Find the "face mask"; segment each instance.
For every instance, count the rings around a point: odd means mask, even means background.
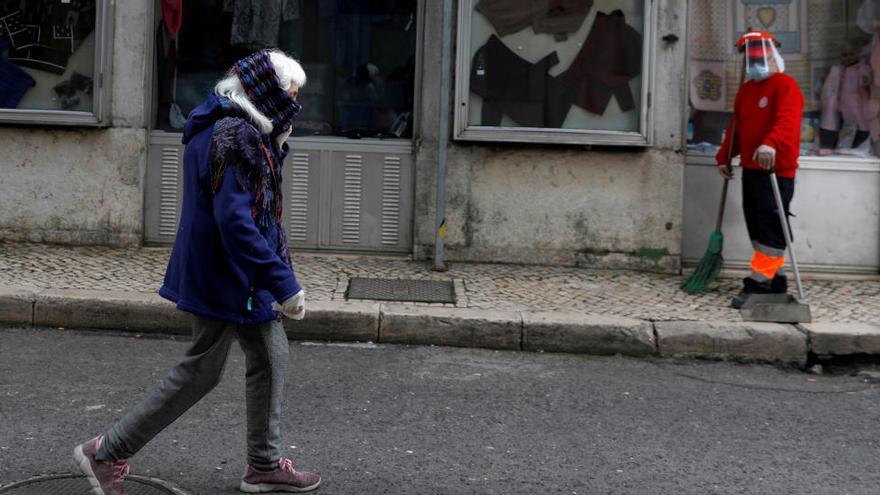
[[[748,78],[753,80],[760,81],[766,79],[771,75],[771,71],[769,66],[761,64],[762,65],[749,65],[747,69],[747,74]]]

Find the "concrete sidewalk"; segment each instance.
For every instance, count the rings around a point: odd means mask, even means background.
[[[307,318],[301,322],[287,321],[288,333],[294,339],[363,341],[606,354],[686,356],[805,363],[809,353],[825,356],[853,354],[880,354],[880,278],[837,280],[806,280],[806,298],[812,306],[814,323],[799,326],[742,322],[739,313],[726,306],[739,287],[738,278],[723,278],[698,297],[679,291],[680,276],[637,272],[605,271],[560,267],[451,263],[448,273],[431,272],[427,263],[394,258],[295,253],[294,264],[307,296]],[[0,243],[0,323],[42,326],[127,329],[139,332],[188,333],[188,318],[157,295],[171,248],[135,248],[79,247]],[[455,282],[457,303],[442,305],[345,300],[345,291],[350,277],[450,280]]]

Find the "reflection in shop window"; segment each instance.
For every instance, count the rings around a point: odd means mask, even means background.
[[[601,131],[644,133],[642,109],[644,66],[645,1],[639,0],[616,1],[606,0],[473,0],[463,3],[469,17],[468,49],[459,51],[459,57],[468,57],[459,64],[469,63],[467,93],[459,95],[467,112],[463,117],[468,131],[494,127],[496,131],[524,129],[548,131]]]
[[[14,115],[13,110],[48,110],[92,113],[95,109],[95,96],[94,91],[96,27],[100,2],[93,0],[0,0],[0,108],[5,109],[0,115]]]
[[[272,0],[259,2],[251,0],[187,0],[183,5],[182,23],[178,34],[165,22],[157,22],[157,101],[156,128],[169,131],[180,130],[189,111],[199,104],[235,61],[261,48],[279,48],[300,61],[307,74],[308,82],[298,95],[303,109],[294,127],[294,137],[307,135],[390,138],[408,138],[412,136],[415,81],[416,0],[363,1],[359,0]],[[160,2],[161,21],[174,17],[174,12],[161,10],[168,2]]]
[[[794,77],[803,92],[805,105],[801,130],[801,156],[832,156],[876,157],[880,138],[880,39],[878,33],[880,14],[876,0],[698,0],[690,2],[688,149],[696,151],[716,153],[732,113],[742,59],[734,50],[734,42],[748,27],[770,31],[782,43],[781,52],[785,61],[786,73]]]

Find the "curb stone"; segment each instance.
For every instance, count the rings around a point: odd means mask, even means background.
[[[657,350],[652,323],[645,321],[620,317],[600,315],[588,315],[577,313],[540,312],[523,312],[523,349],[557,352],[568,352],[606,355],[621,354],[633,356],[643,356],[656,354]]]
[[[380,307],[379,303],[326,301],[317,301],[307,303],[306,315],[303,320],[296,320],[284,319],[284,326],[289,338],[296,340],[344,341],[376,342],[379,335],[379,319]]]
[[[808,351],[821,356],[868,354],[880,355],[880,324],[858,323],[814,323],[795,326],[753,322],[708,322],[704,321],[652,322],[612,316],[551,312],[519,312],[353,301],[310,301],[306,319],[301,321],[285,320],[285,329],[292,340],[381,342],[420,345],[443,345],[484,348],[597,354],[654,355],[794,363],[804,364]],[[0,287],[0,325],[14,325],[126,330],[142,332],[189,335],[191,324],[189,316],[155,293],[61,289]]]
[[[657,334],[659,352],[661,356],[748,360],[755,361],[775,361],[802,364],[806,363],[807,349],[807,337],[793,326],[773,323],[751,322],[712,322],[678,321],[676,322],[657,322],[655,326]]]
[[[880,325],[875,325],[863,323],[811,323],[798,325],[810,339],[810,351],[820,356],[863,354],[880,354]]]
[[[67,289],[63,290],[52,289],[42,291],[35,296],[33,325],[55,327],[117,329],[189,335],[191,331],[191,318],[155,293],[134,293],[110,291],[80,290]]]
[[[459,308],[429,307],[415,307],[399,304],[382,304],[380,311],[379,342],[392,343],[426,345],[443,345],[463,347],[475,347],[520,350],[522,322],[517,313]]]
[[[34,321],[34,304],[37,292],[30,290],[4,287],[0,287],[0,323],[9,324],[17,324],[32,325]]]

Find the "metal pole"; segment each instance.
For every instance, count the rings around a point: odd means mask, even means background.
[[[800,302],[804,302],[804,295],[798,266],[793,247],[791,234],[778,183],[775,172],[771,169],[769,174],[774,195],[785,239],[796,280],[798,295]]]
[[[444,259],[445,213],[445,196],[447,168],[447,150],[449,138],[448,133],[450,108],[449,103],[451,43],[452,21],[452,0],[443,0],[441,61],[440,66],[440,90],[439,107],[438,160],[437,165],[436,190],[435,245],[433,271],[447,271]]]

